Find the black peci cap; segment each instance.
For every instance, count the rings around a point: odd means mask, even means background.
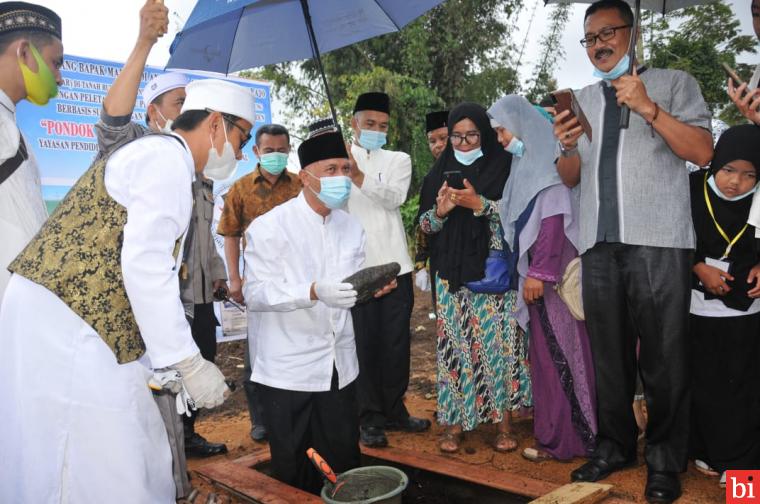
[[[302,169],[315,162],[335,158],[343,158],[348,159],[348,155],[343,137],[339,132],[329,132],[313,136],[302,142],[298,148],[298,153],[300,164]]]

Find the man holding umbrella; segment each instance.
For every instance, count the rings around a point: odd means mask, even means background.
[[[401,265],[397,289],[389,295],[357,306],[353,311],[358,356],[361,370],[357,384],[357,393],[360,413],[361,441],[366,446],[382,447],[387,445],[385,428],[415,432],[423,431],[430,427],[430,420],[411,417],[403,402],[409,379],[410,351],[410,321],[414,298],[411,275],[413,267],[408,251],[405,231],[399,209],[406,199],[412,175],[411,160],[408,154],[383,149],[389,127],[390,99],[386,93],[370,92],[358,96],[351,123],[355,139],[350,151],[352,188],[347,210],[359,219],[367,235],[366,268],[394,261]]]
[[[597,377],[598,411],[598,445],[590,461],[571,473],[573,481],[597,481],[636,462],[637,425],[629,402],[635,391],[636,337],[640,338],[639,368],[645,385],[649,416],[645,457],[649,469],[645,494],[649,502],[671,502],[681,495],[678,473],[686,469],[689,416],[687,327],[692,253],[695,243],[691,221],[688,174],[684,159],[703,167],[712,158],[710,115],[695,79],[682,71],[640,67],[627,76],[629,45],[634,18],[630,6],[622,0],[601,0],[590,5],[585,16],[585,35],[581,41],[600,81],[581,89],[575,96],[593,128],[592,141],[566,110],[557,116],[554,130],[559,142],[558,171],[567,186],[581,184],[580,249],[582,256],[584,306]],[[621,105],[627,105],[632,112],[628,129],[620,128]]]

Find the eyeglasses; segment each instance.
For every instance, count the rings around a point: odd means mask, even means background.
[[[621,25],[614,27],[608,27],[601,30],[595,35],[588,35],[581,39],[580,43],[583,47],[588,48],[594,46],[598,40],[604,42],[612,39],[615,35],[617,30],[631,27],[631,25]]]
[[[250,140],[251,140],[252,136],[250,132],[246,132],[244,128],[234,122],[240,119],[233,115],[221,112],[219,113],[225,121],[236,128],[242,133],[243,137],[239,149],[242,150]],[[206,108],[205,111],[210,113],[215,111],[214,110]]]
[[[238,129],[243,134],[243,138],[240,144],[240,150],[242,150],[251,139],[253,136],[242,127],[234,122],[238,119],[235,117],[227,114],[221,113],[223,119],[227,121],[231,125]]]
[[[449,138],[452,144],[458,146],[464,143],[470,145],[476,144],[480,142],[480,132],[467,132],[464,136],[455,134],[450,135]]]

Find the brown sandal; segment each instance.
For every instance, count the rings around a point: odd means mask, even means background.
[[[454,453],[458,452],[460,443],[464,438],[463,432],[454,433],[450,432],[444,432],[439,439],[438,446],[440,451],[444,453]]]
[[[499,432],[494,439],[493,443],[493,447],[495,451],[502,453],[512,452],[518,448],[518,443],[517,439],[508,432]]]

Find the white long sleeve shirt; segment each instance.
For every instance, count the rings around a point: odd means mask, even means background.
[[[114,153],[106,164],[105,185],[110,196],[127,209],[127,222],[124,229],[121,263],[124,285],[152,367],[161,368],[174,364],[199,352],[191,333],[180,298],[178,272],[181,254],[175,259],[173,255],[177,240],[183,236],[189,224],[193,204],[192,185],[194,174],[194,162],[187,145],[181,137],[175,135],[182,143],[172,138],[161,136],[151,136],[136,140]]]
[[[343,388],[356,379],[359,370],[350,310],[331,308],[322,302],[310,300],[311,283],[322,281],[337,283],[359,270],[364,261],[365,235],[358,220],[341,210],[333,210],[325,219],[310,208],[302,192],[298,197],[286,202],[253,221],[246,231],[244,294],[248,311],[248,331],[252,357],[252,380],[265,385],[286,390],[312,392],[329,391],[334,366],[338,373],[339,387]]]
[[[15,258],[35,235],[47,218],[47,211],[42,197],[39,171],[33,150],[33,145],[25,141],[28,157],[9,178],[0,184],[0,257],[0,302],[11,274],[5,269]],[[16,123],[14,102],[0,89],[0,164],[15,156],[19,147],[21,135]]]
[[[354,143],[350,148],[359,168],[364,174],[364,180],[361,189],[353,184],[348,204],[348,211],[359,219],[367,235],[366,262],[367,267],[393,262],[400,263],[400,275],[413,271],[413,263],[410,257],[400,207],[406,199],[411,181],[412,173],[411,158],[405,153],[380,149],[370,152]]]

